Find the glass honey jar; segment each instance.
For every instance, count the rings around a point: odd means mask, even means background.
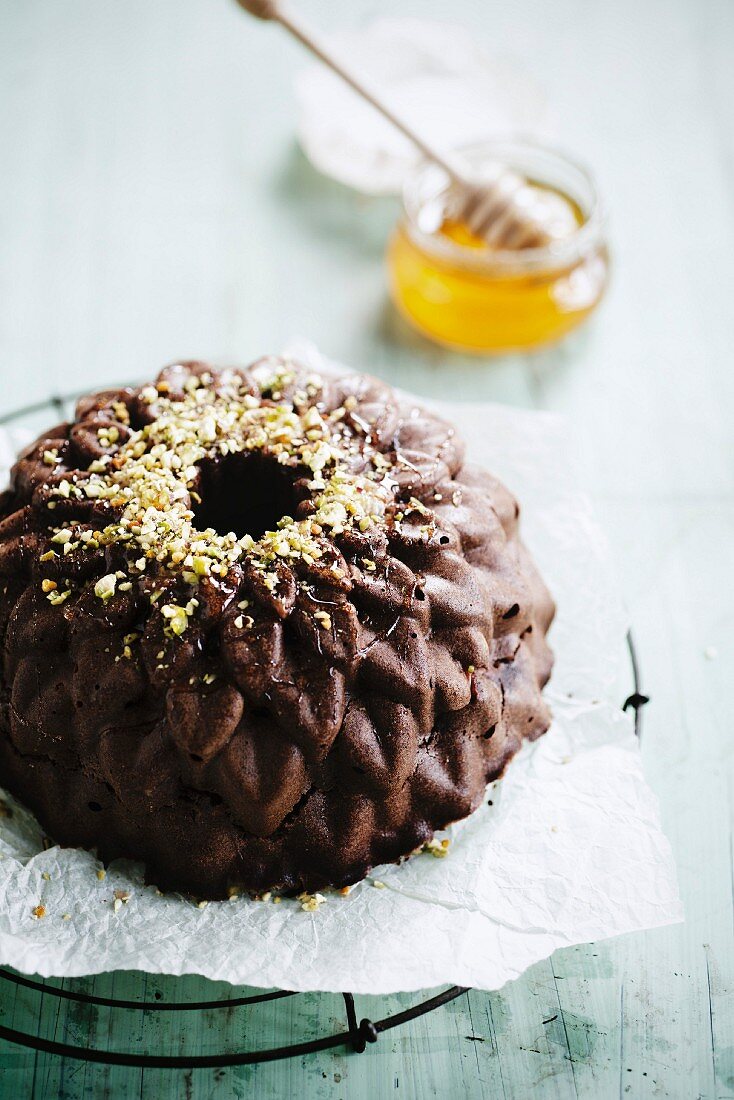
[[[556,151],[525,143],[495,142],[463,149],[462,154],[479,175],[488,164],[500,162],[526,177],[545,209],[552,238],[546,246],[516,250],[491,248],[449,217],[447,176],[434,163],[422,163],[406,181],[403,196],[403,214],[391,238],[387,258],[391,296],[399,311],[425,336],[450,348],[477,353],[496,353],[530,349],[555,343],[588,318],[602,297],[609,273],[604,221],[594,181],[586,170]]]

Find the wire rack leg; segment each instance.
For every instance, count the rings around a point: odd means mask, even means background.
[[[367,1043],[375,1043],[380,1035],[374,1023],[368,1019],[363,1019],[358,1025],[354,997],[350,991],[342,994],[345,1003],[350,1041],[353,1051],[357,1053],[363,1053]]]

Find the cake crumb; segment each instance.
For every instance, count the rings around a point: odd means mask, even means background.
[[[99,881],[103,881],[106,877],[106,870],[103,868],[101,868],[96,870],[96,876]]]
[[[113,901],[113,910],[116,914],[121,908],[123,903],[120,898],[115,897]]]
[[[202,899],[197,904],[197,908],[200,909],[205,909],[208,905],[209,904],[208,900]]]
[[[345,886],[341,888],[338,891],[341,896],[348,896],[351,892],[353,886]]]
[[[69,913],[65,913],[63,914],[62,915],[62,920],[67,921],[71,919],[71,914]]]
[[[383,881],[374,879],[371,884],[374,888],[381,889],[385,889],[386,885]]]
[[[42,878],[46,881],[50,881],[51,876],[49,872],[43,872],[42,874]]]
[[[36,919],[43,919],[46,915],[46,907],[42,903],[33,908],[32,912],[32,916]]]

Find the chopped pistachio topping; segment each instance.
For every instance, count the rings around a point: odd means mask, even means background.
[[[325,903],[326,899],[322,894],[318,893],[310,894],[305,892],[297,895],[297,899],[301,904],[301,910],[309,912],[313,912],[319,909],[321,905]]]
[[[117,578],[115,574],[109,574],[102,577],[95,585],[95,595],[103,601],[107,601],[114,595],[117,584]]]
[[[67,600],[71,593],[68,589],[62,592],[57,590],[53,590],[48,593],[46,599],[54,606],[58,606],[62,604]]]
[[[86,499],[115,510],[110,522],[93,531],[70,524],[55,530],[50,539],[66,553],[121,545],[126,551],[129,572],[108,573],[95,583],[94,593],[103,602],[130,589],[138,574],[150,573],[148,595],[163,617],[167,636],[183,635],[198,605],[197,599],[171,603],[167,577],[178,576],[195,591],[203,577],[215,582],[246,556],[269,590],[277,595],[279,562],[313,564],[324,556],[327,541],[352,527],[364,532],[374,525],[385,525],[386,507],[395,500],[390,459],[374,450],[368,437],[355,431],[357,401],[349,396],[342,407],[329,412],[317,403],[324,386],[318,377],[310,378],[286,403],[282,392],[294,384],[295,374],[287,363],[266,359],[246,380],[233,371],[219,376],[215,387],[211,375],[188,377],[181,396],[171,396],[171,387],[165,382],[143,388],[139,397],[151,409],[152,421],[126,438],[113,424],[96,430],[101,445],[112,450],[71,481],[65,478],[49,490],[53,497]],[[194,504],[200,502],[201,463],[206,460],[259,451],[307,477],[313,509],[305,519],[284,516],[258,539],[196,527]],[[366,452],[365,472],[354,472],[354,455]],[[46,590],[52,603],[63,602],[70,593]],[[126,405],[119,401],[118,420],[129,427]],[[425,506],[413,498],[408,509],[426,513]],[[326,630],[332,625],[326,612],[316,616]],[[238,615],[234,623],[240,630],[248,619]],[[251,392],[253,378],[260,389],[260,397]],[[366,569],[376,569],[371,559],[362,559]],[[335,577],[345,575],[335,566],[331,566]]]
[[[429,853],[435,858],[443,858],[448,855],[450,844],[450,840],[446,838],[441,840],[433,839],[427,842],[423,846],[422,851]]]

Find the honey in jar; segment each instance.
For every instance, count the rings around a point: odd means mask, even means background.
[[[608,256],[594,183],[585,171],[561,155],[536,146],[499,143],[464,150],[465,157],[479,172],[483,164],[500,161],[524,175],[535,191],[537,201],[544,205],[552,240],[541,248],[494,250],[449,215],[447,179],[436,165],[423,164],[405,186],[403,215],[390,240],[387,259],[391,292],[395,305],[414,327],[434,341],[466,352],[491,353],[530,349],[554,343],[581,324],[597,306],[607,284]]]

